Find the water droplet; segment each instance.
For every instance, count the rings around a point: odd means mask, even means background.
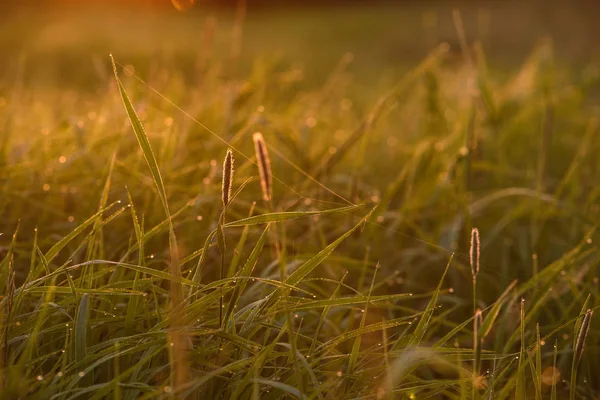
[[[41,375],[39,375],[35,378],[39,381],[42,381],[43,380],[43,376]]]
[[[79,377],[81,377],[85,376],[85,372],[84,371],[80,371],[78,374]]]

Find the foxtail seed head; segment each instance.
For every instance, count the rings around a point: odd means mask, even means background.
[[[475,278],[479,271],[480,265],[480,239],[479,232],[477,228],[473,228],[471,233],[470,252],[470,264],[473,278]]]
[[[234,160],[233,155],[231,149],[228,149],[224,160],[223,167],[222,192],[222,201],[224,209],[228,205],[231,199],[232,182],[233,178],[234,167]]]
[[[268,202],[272,197],[272,177],[270,160],[267,148],[263,137],[260,132],[253,133],[253,139],[259,172],[260,179],[263,195],[263,199]]]
[[[575,345],[574,351],[574,355],[576,358],[576,363],[579,363],[583,355],[586,340],[590,327],[591,318],[593,314],[593,310],[588,309],[585,314],[583,318],[581,326],[579,331]]]

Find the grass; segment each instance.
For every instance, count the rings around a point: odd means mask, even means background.
[[[597,398],[600,330],[592,312],[598,307],[600,193],[595,182],[600,169],[597,94],[600,76],[594,68],[567,68],[548,41],[537,46],[519,67],[493,71],[482,47],[468,48],[470,57],[457,56],[444,44],[432,48],[423,59],[367,88],[352,77],[350,57],[342,55],[323,80],[306,78],[301,67],[284,57],[276,60],[257,56],[247,74],[231,54],[201,54],[193,74],[179,66],[176,58],[158,58],[141,65],[115,53],[114,75],[107,55],[97,65],[101,89],[65,87],[55,82],[42,87],[18,74],[0,80],[0,209],[2,213],[0,244],[0,398],[67,399],[77,398],[384,399],[400,398],[495,399]],[[227,154],[235,170],[223,186],[221,165]],[[262,138],[259,154],[268,150],[270,162],[256,160],[254,138]],[[471,248],[475,227],[477,247]]]

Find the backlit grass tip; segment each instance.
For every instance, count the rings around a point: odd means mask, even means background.
[[[234,160],[233,155],[231,149],[228,149],[224,160],[223,167],[222,190],[222,198],[223,208],[227,207],[231,199],[232,184],[234,169]]]
[[[479,271],[480,265],[480,239],[479,232],[477,228],[473,228],[471,233],[470,252],[470,264],[473,278],[475,278]]]
[[[253,133],[253,139],[259,172],[261,185],[263,193],[263,197],[266,202],[272,199],[272,181],[271,164],[267,148],[263,136],[260,132]]]
[[[591,318],[593,314],[593,310],[588,309],[585,314],[583,318],[581,326],[579,331],[575,345],[574,352],[576,359],[576,363],[579,363],[583,355],[586,340],[590,327]]]

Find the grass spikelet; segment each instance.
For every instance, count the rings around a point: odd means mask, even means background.
[[[222,192],[222,199],[223,207],[226,208],[229,203],[231,198],[232,184],[234,168],[234,160],[233,155],[231,149],[228,149],[224,160],[223,167]]]
[[[272,197],[272,183],[271,164],[268,152],[262,133],[257,132],[253,134],[253,139],[260,177],[261,185],[263,193],[263,199],[266,201],[270,201]]]
[[[576,359],[576,363],[578,364],[582,358],[585,346],[585,343],[590,327],[591,318],[593,314],[593,310],[588,309],[585,314],[583,318],[580,330],[575,343],[574,352]]]
[[[587,309],[587,310],[582,320],[577,337],[574,343],[573,352],[573,358],[571,368],[570,391],[569,400],[575,400],[577,377],[577,373],[579,362],[580,362],[584,352],[586,339],[590,328],[591,319],[593,312],[591,309]]]
[[[474,280],[479,271],[480,265],[480,239],[479,232],[477,228],[473,228],[471,233],[470,252],[470,264],[473,278]]]

